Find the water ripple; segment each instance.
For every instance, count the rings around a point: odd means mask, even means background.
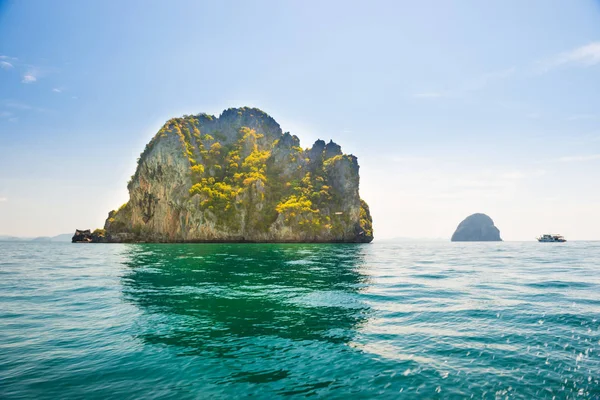
[[[442,243],[347,245],[78,245],[51,243],[0,243],[0,399],[40,398],[233,398],[242,397],[271,398],[316,396],[323,398],[511,398],[534,399],[600,398],[600,242],[574,242],[559,246],[544,246],[537,243]]]

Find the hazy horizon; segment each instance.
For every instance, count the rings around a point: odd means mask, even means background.
[[[600,77],[600,2],[594,1],[566,2],[562,1],[426,2],[291,2],[150,2],[0,1],[0,235],[28,237],[50,236],[103,226],[108,213],[128,200],[126,184],[145,145],[170,117],[203,112],[218,115],[228,107],[255,106],[270,114],[287,131],[298,136],[304,149],[318,139],[339,143],[343,151],[358,156],[362,196],[370,206],[376,240],[395,238],[449,238],[463,218],[478,211],[491,216],[505,241],[532,240],[541,233],[561,233],[569,240],[600,240],[600,190],[595,183],[600,179],[600,123],[598,82]]]

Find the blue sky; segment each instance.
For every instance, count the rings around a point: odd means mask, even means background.
[[[51,235],[102,226],[108,212],[127,200],[126,183],[145,144],[169,117],[201,112],[217,114],[227,107],[256,106],[271,114],[285,130],[299,136],[305,148],[318,138],[339,142],[345,152],[357,154],[361,168],[361,194],[371,205],[377,237],[449,237],[461,219],[474,212],[489,213],[507,240],[528,240],[545,231],[557,231],[572,239],[600,239],[600,55],[600,3],[596,1],[384,1],[362,2],[334,1],[211,1],[0,1],[0,234],[28,236]]]

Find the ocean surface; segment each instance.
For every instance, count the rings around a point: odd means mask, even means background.
[[[0,243],[0,399],[106,399],[301,398],[353,399],[370,398],[599,399],[600,395],[600,242],[569,242],[564,244],[516,243],[409,243],[350,245],[256,244],[116,245],[53,243]]]

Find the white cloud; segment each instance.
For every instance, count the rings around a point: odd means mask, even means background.
[[[11,116],[12,114],[11,112],[7,111],[0,111],[0,118],[6,118]]]
[[[5,69],[12,69],[14,65],[6,61],[0,61],[0,68]]]
[[[0,202],[7,202],[8,200],[8,198],[4,197],[0,197]]]
[[[52,69],[37,67],[39,66],[29,65],[28,64],[28,68],[26,72],[23,77],[22,82],[27,84],[36,82],[39,79],[45,76]]]
[[[53,88],[52,91],[57,93],[61,93],[63,90],[60,88]]]
[[[22,83],[29,84],[29,83],[33,83],[37,81],[37,78],[32,74],[28,74],[30,73],[23,75]]]
[[[600,154],[591,154],[593,155],[588,155],[568,156],[562,157],[558,159],[558,161],[563,162],[581,162],[586,161],[599,160],[600,158]]]
[[[592,66],[600,63],[600,42],[593,42],[588,44],[560,54],[552,59],[542,63],[545,70],[546,70],[565,65]]]

